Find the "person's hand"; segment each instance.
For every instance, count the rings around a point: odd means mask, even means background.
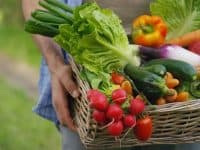
[[[70,112],[68,102],[68,94],[70,94],[73,98],[77,98],[78,97],[80,93],[79,94],[78,88],[76,84],[73,80],[72,75],[72,71],[70,65],[63,64],[58,67],[55,72],[51,73],[52,93],[52,97],[53,105],[57,115],[58,119],[59,120],[61,125],[68,127],[70,129],[75,131],[76,129],[76,128],[70,115]]]

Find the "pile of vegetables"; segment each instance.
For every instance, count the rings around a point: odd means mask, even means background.
[[[74,58],[75,62],[82,65],[80,76],[89,83],[91,88],[87,93],[88,100],[92,109],[92,116],[95,122],[99,125],[101,129],[107,129],[108,134],[112,136],[120,136],[128,129],[132,129],[136,138],[143,141],[148,140],[151,136],[153,127],[151,117],[143,113],[146,105],[158,104],[159,105],[175,102],[181,102],[193,99],[200,98],[200,83],[198,71],[194,68],[200,64],[200,57],[198,54],[196,43],[192,45],[185,45],[188,47],[182,47],[182,45],[169,45],[170,41],[200,28],[199,19],[196,15],[200,13],[197,0],[181,0],[180,6],[178,0],[165,0],[167,1],[156,0],[152,2],[150,7],[153,16],[144,15],[137,18],[133,21],[132,30],[132,38],[133,44],[129,43],[126,33],[121,24],[121,21],[113,11],[99,7],[96,3],[86,3],[78,7],[72,8],[65,4],[54,0],[43,0],[38,3],[46,10],[36,10],[32,13],[32,17],[25,23],[25,31],[35,34],[40,34],[46,36],[51,37]],[[171,15],[172,8],[176,8],[174,11],[180,10],[180,14],[176,15]],[[186,22],[191,14],[192,19],[191,23]],[[189,10],[187,6],[194,9]],[[186,25],[181,25],[182,21]],[[189,46],[191,51],[187,50]],[[188,23],[191,26],[187,27]]]

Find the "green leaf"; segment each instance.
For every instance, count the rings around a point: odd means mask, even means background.
[[[157,15],[162,17],[167,24],[169,29],[169,34],[168,32],[167,39],[169,40],[174,38],[179,37],[189,32],[196,31],[194,30],[200,29],[200,1],[198,0],[156,0],[150,4],[150,8],[152,16],[153,15]]]

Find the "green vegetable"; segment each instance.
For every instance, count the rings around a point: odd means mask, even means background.
[[[198,0],[154,0],[150,5],[151,14],[161,16],[167,24],[169,29],[169,34],[168,32],[167,39],[169,40],[174,38],[179,37],[189,32],[194,31],[198,29],[200,29],[200,1]]]
[[[142,68],[147,71],[154,73],[162,77],[164,76],[167,71],[165,66],[157,64],[155,65],[147,66],[143,66]]]
[[[124,71],[133,81],[138,90],[144,94],[147,98],[148,99],[155,102],[155,100],[162,96],[167,95],[173,94],[167,87],[165,84],[165,80],[159,76],[155,74],[138,67],[130,65],[127,65],[124,70]]]
[[[190,92],[194,97],[199,98],[200,98],[200,80],[196,80],[198,81],[193,81],[190,86]]]
[[[172,73],[175,77],[184,81],[193,81],[197,78],[196,73],[197,75],[195,68],[191,65],[183,61],[170,59],[155,59],[150,61],[144,64],[146,65],[144,66],[155,65],[159,64],[165,66],[168,72]]]
[[[74,21],[73,26],[67,25],[60,25],[59,32],[60,30],[60,34],[55,37],[56,42],[68,51],[73,57],[77,63],[82,64],[85,68],[94,73],[98,74],[101,72],[110,73],[115,70],[122,70],[125,65],[129,63],[133,65],[139,65],[140,61],[137,53],[139,48],[133,45],[129,45],[128,39],[119,19],[113,12],[107,9],[102,9],[95,3],[91,3],[89,4],[85,4],[74,9]]]

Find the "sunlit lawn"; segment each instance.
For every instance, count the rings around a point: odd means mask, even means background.
[[[34,104],[34,102],[30,99],[21,91],[10,86],[0,77],[0,150],[56,150],[60,149],[60,143],[59,134],[53,124],[40,118],[34,114],[31,110]]]

